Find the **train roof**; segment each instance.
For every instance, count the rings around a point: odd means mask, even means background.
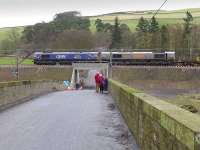
[[[67,54],[89,54],[87,53],[92,54],[99,54],[97,53],[106,54],[110,54],[110,52],[37,52],[33,53],[36,55],[40,54],[38,55],[47,54],[55,54],[56,56],[56,54],[60,55]],[[139,52],[112,52],[112,54],[123,54],[121,53],[126,54],[151,54],[155,52],[143,52],[137,51]],[[175,54],[175,52],[173,51],[165,51],[167,52],[162,52],[164,53]]]

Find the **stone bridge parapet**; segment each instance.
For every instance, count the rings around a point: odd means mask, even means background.
[[[22,81],[4,82],[0,82],[0,110],[3,110],[9,107],[13,106],[17,104],[22,103],[38,96],[41,95],[57,90],[59,90],[63,89],[63,87],[62,82],[58,81],[48,81],[42,80],[38,81],[38,80],[36,81]]]
[[[109,83],[109,90],[116,103],[129,127],[136,139],[142,150],[200,150],[200,117],[176,106],[159,99],[146,94],[142,92],[129,87],[116,81],[110,80]]]

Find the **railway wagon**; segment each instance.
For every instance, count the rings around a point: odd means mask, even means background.
[[[71,64],[77,62],[97,62],[101,61],[106,62],[110,62],[111,58],[112,55],[112,63],[116,65],[158,65],[173,64],[175,61],[175,52],[165,52],[161,53],[147,52],[111,52],[113,53],[107,52],[53,52],[49,53],[43,52],[38,52],[34,53],[34,64],[39,65],[51,65],[60,64],[60,65],[67,64]]]

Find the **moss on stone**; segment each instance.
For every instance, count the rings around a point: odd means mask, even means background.
[[[114,84],[119,87],[130,93],[138,93],[143,92],[137,89],[132,88],[126,85],[115,81],[111,79],[109,79],[109,82]]]
[[[197,141],[195,141],[196,137],[200,132],[200,120],[199,116],[191,113],[183,109],[159,99],[136,90],[129,87],[116,81],[109,80],[110,85],[111,93],[114,97],[118,97],[117,104],[129,127],[132,132],[136,137],[137,141],[141,144],[142,149],[152,149],[156,148],[161,149],[165,149],[166,145],[172,144],[173,149],[178,150],[180,149],[185,150],[199,150],[200,147]],[[170,139],[173,137],[174,140],[164,141],[163,138]],[[173,142],[176,141],[176,143]]]
[[[193,113],[197,113],[198,111],[194,106],[190,105],[183,105],[180,107],[188,111]]]
[[[33,81],[29,80],[24,80],[20,81],[16,81],[4,82],[0,82],[0,88],[10,87],[14,86],[27,85],[38,83],[48,82],[48,80],[31,80]]]

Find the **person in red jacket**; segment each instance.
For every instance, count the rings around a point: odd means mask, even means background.
[[[100,90],[100,73],[98,73],[100,72],[96,73],[95,77],[96,89],[97,94]]]

